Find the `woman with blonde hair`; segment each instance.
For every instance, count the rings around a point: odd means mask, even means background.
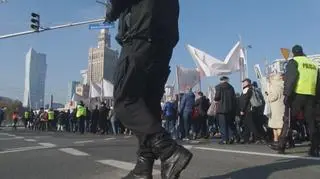
[[[268,126],[273,129],[273,138],[274,144],[278,143],[279,137],[280,136],[283,124],[283,117],[285,109],[285,106],[283,102],[284,98],[283,92],[284,88],[284,82],[282,76],[282,74],[276,74],[272,76],[270,76],[269,80],[268,89],[266,93],[267,97],[267,100],[270,105],[271,112],[271,116],[269,119]]]

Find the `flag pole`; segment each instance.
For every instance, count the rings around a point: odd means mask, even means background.
[[[240,75],[240,85],[244,79],[244,66],[243,61],[240,57],[239,61],[240,71],[239,69]],[[238,36],[241,48],[243,49],[242,40],[242,38],[240,34],[238,34]]]
[[[176,67],[176,78],[177,82],[178,86],[177,84],[178,94],[180,94],[180,87],[178,74],[178,70],[179,66],[177,64]]]

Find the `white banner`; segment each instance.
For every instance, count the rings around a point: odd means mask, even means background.
[[[106,80],[103,80],[103,89],[102,94],[103,92],[103,97],[113,97],[113,95],[114,85],[110,82]]]
[[[102,84],[100,83],[95,83],[91,84],[90,89],[91,90],[90,93],[91,98],[102,97],[113,97],[113,84],[110,82],[106,80],[103,80]],[[103,87],[103,88],[101,87],[102,85]]]
[[[240,70],[241,69],[240,64],[240,59],[244,59],[243,60],[246,65],[246,61],[244,52],[242,48],[241,47],[240,42],[237,42],[236,44],[230,51],[226,57],[224,61],[223,61],[211,56],[208,54],[190,45],[187,45],[187,48],[197,66],[204,75],[208,77],[211,76],[215,76],[228,75],[232,73],[232,72],[236,72]]]
[[[191,69],[177,66],[177,76],[178,86],[180,91],[185,91],[189,88],[192,88],[200,82],[200,73],[199,71],[195,69]]]

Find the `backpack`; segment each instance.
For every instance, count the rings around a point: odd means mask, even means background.
[[[257,89],[253,88],[252,89],[252,96],[250,100],[251,106],[254,107],[259,107],[263,105],[264,104],[264,100],[262,95],[260,95],[260,93]]]

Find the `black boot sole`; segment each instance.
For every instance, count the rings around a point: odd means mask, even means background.
[[[190,162],[193,157],[193,155],[191,152],[187,155],[189,156],[183,156],[179,158],[178,162],[175,167],[174,172],[170,175],[168,179],[177,179],[179,178],[182,171],[186,169]],[[186,148],[185,150],[187,150]]]
[[[128,175],[121,178],[122,179],[153,179],[153,176],[151,175],[142,175],[144,176],[140,175],[137,175],[132,173],[132,170]]]

